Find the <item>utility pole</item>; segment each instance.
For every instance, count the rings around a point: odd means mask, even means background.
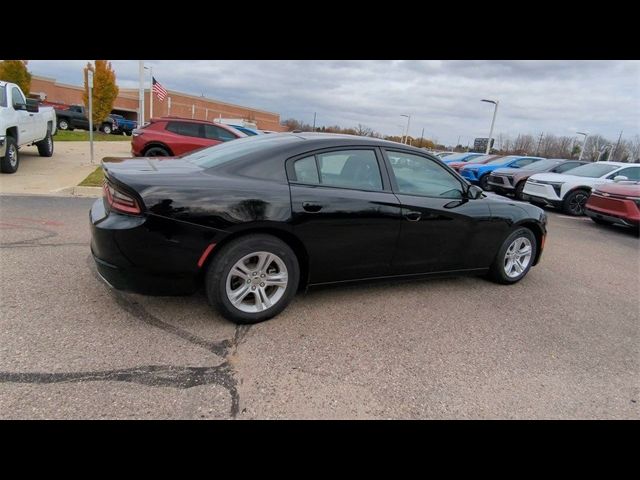
[[[538,155],[541,143],[544,133],[543,131],[540,135],[539,141],[537,146],[535,155],[537,156]]]
[[[460,145],[460,140],[461,136],[459,134],[457,142],[455,147],[458,147],[456,146]]]
[[[424,128],[423,126],[421,136],[420,147],[423,147],[424,143]]]
[[[314,133],[316,129],[316,112],[314,112],[313,129]]]
[[[144,69],[144,64],[142,60],[139,60],[139,105],[138,126],[141,127],[144,125]]]
[[[92,68],[88,68],[87,71],[88,98],[88,105],[89,113],[88,111],[89,127],[90,149],[90,159],[92,165],[94,162],[94,156],[93,133],[93,113],[92,98],[92,94],[94,83],[94,73]]]

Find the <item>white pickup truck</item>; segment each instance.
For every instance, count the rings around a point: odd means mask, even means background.
[[[27,145],[36,145],[40,156],[51,157],[54,151],[53,136],[56,131],[56,115],[53,107],[39,107],[36,101],[26,99],[19,86],[12,83],[0,81],[0,172],[5,173],[15,173],[19,165],[19,147]]]

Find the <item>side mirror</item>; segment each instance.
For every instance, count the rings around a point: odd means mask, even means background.
[[[475,185],[470,185],[467,190],[466,195],[468,199],[472,199],[473,200],[481,198],[483,191],[481,188]]]
[[[27,108],[26,104],[22,103],[14,103],[13,106],[14,110],[18,111],[27,110]]]
[[[614,183],[615,182],[626,181],[628,180],[628,177],[622,175],[618,175],[613,178]]]
[[[26,105],[26,110],[31,113],[38,113],[39,111],[39,105],[37,101],[38,100],[34,100],[28,99]]]

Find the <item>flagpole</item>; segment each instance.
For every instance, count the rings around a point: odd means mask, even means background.
[[[150,71],[151,82],[150,83],[150,121],[153,116],[153,74],[152,67],[149,67]]]

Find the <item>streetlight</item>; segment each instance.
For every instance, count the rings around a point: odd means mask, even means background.
[[[584,151],[586,146],[586,142],[588,137],[588,133],[580,132],[575,132],[579,135],[583,135],[584,137],[583,145],[582,146],[578,160],[581,160],[583,156]]]
[[[139,60],[139,106],[138,123],[138,127],[142,127],[144,124],[144,64],[142,60]]]
[[[150,74],[150,97],[149,101],[150,113],[149,120],[150,118],[150,121],[153,116],[153,78],[152,67],[150,66],[148,67],[146,66],[143,68],[149,70]]]
[[[405,144],[407,139],[409,130],[410,124],[411,115],[402,114],[399,116],[403,117],[407,117],[407,121],[406,132],[404,136],[403,135],[402,143]]]
[[[493,116],[491,124],[489,137],[487,143],[486,151],[485,153],[487,156],[490,152],[492,135],[496,116],[498,107],[499,101],[484,99],[480,100],[483,102],[491,103],[495,105],[494,110]]]

